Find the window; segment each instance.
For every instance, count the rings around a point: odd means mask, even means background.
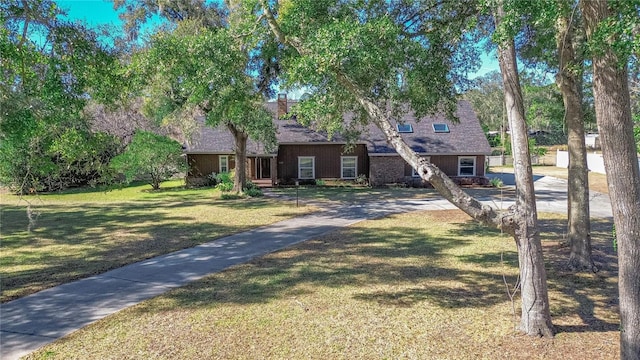
[[[315,179],[315,157],[298,157],[298,178],[303,179]]]
[[[450,132],[449,128],[447,124],[439,123],[435,123],[432,125],[435,133],[448,133]]]
[[[413,129],[411,124],[398,124],[400,123],[396,124],[397,130],[400,133],[413,133]]]
[[[346,179],[355,179],[357,174],[357,157],[353,156],[342,156],[341,159],[341,178]]]
[[[458,176],[475,176],[475,171],[476,167],[475,165],[476,161],[476,157],[459,157],[458,160]]]
[[[229,172],[229,156],[227,155],[219,155],[219,172],[221,173],[225,172]]]

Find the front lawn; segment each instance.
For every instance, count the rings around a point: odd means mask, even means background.
[[[419,359],[612,359],[618,357],[619,341],[615,258],[610,239],[611,222],[594,220],[592,233],[595,258],[601,268],[600,273],[574,275],[562,269],[569,250],[557,247],[565,227],[562,215],[541,214],[549,281],[552,317],[559,332],[553,340],[522,336],[515,331],[512,306],[519,315],[519,297],[511,304],[504,288],[515,284],[517,275],[517,257],[513,240],[497,231],[478,226],[458,210],[407,213],[361,223],[229,269],[112,315],[41,349],[27,359],[125,359]]]
[[[61,193],[22,197],[2,193],[0,203],[1,239],[0,276],[3,302],[67,282],[92,275],[155,256],[190,247],[231,234],[294,217],[312,211],[310,207],[292,207],[290,203],[279,202],[263,198],[221,200],[219,191],[210,188],[186,189],[178,181],[164,183],[160,191],[152,191],[149,185],[132,186],[106,192],[98,189],[77,189]]]
[[[293,200],[298,199],[300,204],[305,204],[312,202],[326,203],[337,202],[349,204],[360,203],[366,203],[372,201],[412,198],[434,198],[439,197],[438,193],[433,189],[401,187],[389,188],[372,188],[363,186],[351,185],[336,186],[331,185],[327,186],[323,186],[277,187],[270,190],[273,194],[286,197]]]

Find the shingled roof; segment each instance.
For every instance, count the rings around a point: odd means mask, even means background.
[[[460,121],[454,124],[442,115],[427,116],[418,120],[413,114],[407,114],[401,120],[402,124],[411,125],[413,132],[400,134],[413,150],[422,155],[488,155],[491,151],[489,144],[483,132],[479,122],[470,104],[465,101],[460,101],[456,115]],[[274,113],[274,121],[277,130],[276,137],[279,144],[329,143],[344,144],[344,139],[338,135],[329,139],[325,132],[315,131],[298,123],[293,119],[276,119],[277,107],[277,102],[269,102],[265,106]],[[205,125],[201,118],[202,126],[185,152],[190,153],[227,154],[234,152],[234,140],[229,130],[223,126],[212,128]],[[358,142],[366,145],[370,155],[390,155],[395,153],[394,149],[387,143],[383,134],[376,126],[370,125],[363,132]],[[247,146],[247,153],[251,155],[267,155],[265,147],[256,141],[249,140]],[[447,124],[449,131],[436,133],[433,124]],[[289,100],[288,107],[294,106],[298,102]]]

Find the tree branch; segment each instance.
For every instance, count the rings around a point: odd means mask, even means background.
[[[515,234],[515,222],[511,213],[502,213],[491,207],[483,204],[467,194],[436,166],[421,157],[410,148],[392,125],[384,111],[346,74],[339,68],[333,67],[333,71],[339,83],[343,86],[355,97],[357,102],[363,107],[371,120],[384,134],[388,143],[393,146],[400,156],[418,171],[421,178],[431,183],[440,194],[453,204],[479,222],[496,227],[511,235]],[[280,27],[267,4],[267,0],[261,0],[264,13],[270,28],[278,40],[295,48],[302,57],[310,52],[304,48],[301,40],[295,37],[288,37]]]

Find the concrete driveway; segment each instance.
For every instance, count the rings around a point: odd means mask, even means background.
[[[567,190],[568,184],[566,180],[548,176],[534,175],[534,185],[538,210],[542,211],[564,213],[567,211]],[[608,194],[592,191],[590,193],[590,211],[591,217],[604,218],[612,218],[612,213],[611,204]],[[505,186],[515,188],[515,178],[513,173],[501,172],[503,173],[493,173],[488,175],[489,178],[500,178],[503,182]]]
[[[117,311],[231,266],[324,234],[361,221],[409,211],[451,209],[455,207],[444,199],[438,197],[426,199],[397,199],[359,204],[330,206],[318,213],[287,220],[223,238],[191,248],[150,259],[101,274],[46,290],[0,305],[0,359],[14,359],[31,352],[44,345]],[[549,177],[537,177],[535,183],[538,211],[566,212],[566,181]],[[504,195],[482,196],[479,200],[492,206],[505,209],[514,203],[514,192],[509,189],[514,183],[513,174],[504,173],[491,175],[502,178],[507,187]],[[596,217],[611,217],[611,208],[607,194],[593,193],[591,199],[591,216]]]

